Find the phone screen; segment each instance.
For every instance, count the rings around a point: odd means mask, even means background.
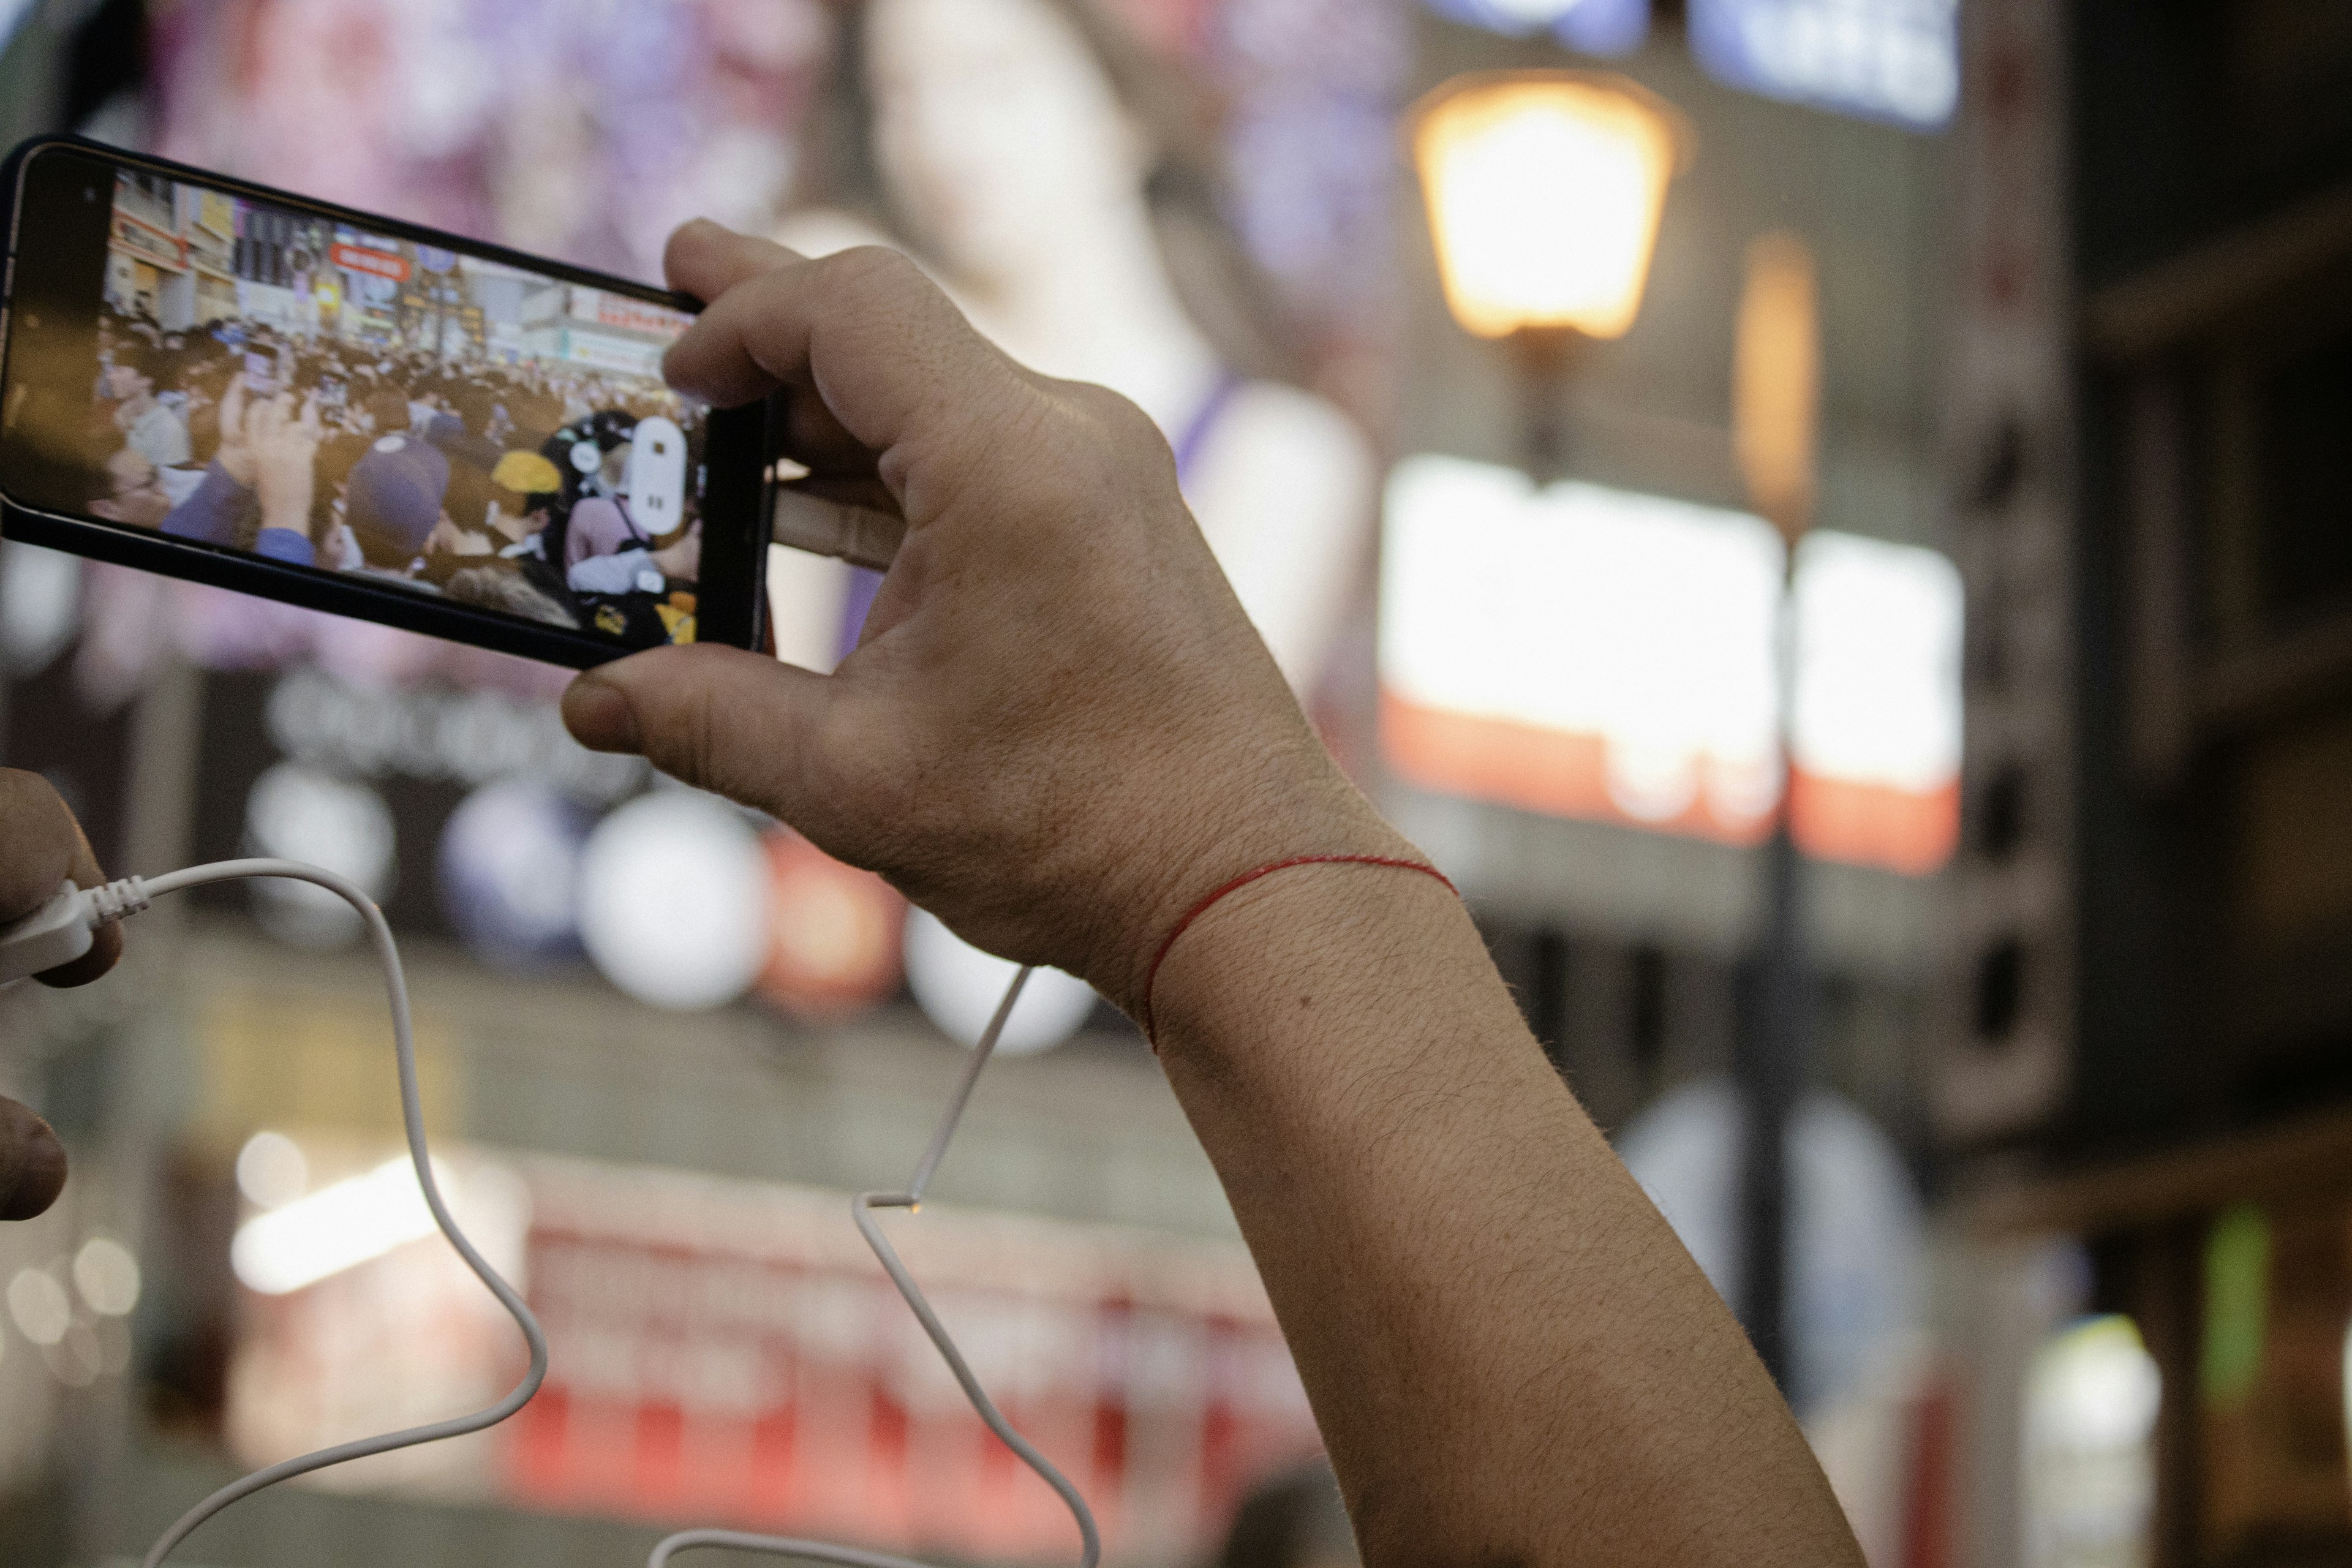
[[[12,472],[39,472],[36,504],[312,570],[351,574],[633,647],[695,640],[708,409],[661,382],[660,356],[693,318],[658,301],[362,228],[335,217],[77,156],[94,174],[86,196],[111,202],[106,244],[81,292],[51,293],[37,353],[9,351],[5,447],[37,449],[30,465],[0,449]]]

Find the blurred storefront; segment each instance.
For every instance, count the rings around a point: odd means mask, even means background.
[[[2341,417],[2352,32],[2338,6],[2143,7],[2095,4],[1986,5],[1985,63],[2009,135],[1981,142],[1969,266],[1988,301],[1979,368],[1955,412],[1965,563],[1985,587],[1970,645],[1971,809],[1936,1102],[1958,1212],[1969,1215],[1969,1354],[1990,1415],[1975,1426],[1979,1560],[2181,1565],[2321,1563],[2352,1559],[2347,1465],[2346,1092],[2352,1057],[2352,749],[2345,742],[2352,672]],[[2061,211],[2063,227],[2019,232],[2018,211]],[[2032,1477],[2054,1442],[2073,1485]],[[2019,1427],[2001,1419],[2014,1395],[2048,1417]],[[2000,355],[2035,364],[2004,381]]]
[[[2138,1559],[2025,1555],[2026,1469],[2075,1465],[2122,1499],[2059,1534],[2135,1545],[2172,1431],[2178,1325],[2112,1273],[2104,1220],[2016,1221],[2015,1156],[2054,1153],[2075,1052],[2069,223],[2057,0],[629,0],[594,12],[553,0],[113,0],[35,6],[0,61],[20,131],[69,123],[203,165],[646,279],[676,222],[704,215],[815,251],[873,239],[906,247],[1013,353],[1129,394],[1163,427],[1202,526],[1335,754],[1462,887],[1540,1039],[1728,1296],[1740,1295],[1738,1058],[1765,1010],[1776,824],[1798,848],[1809,1070],[1790,1116],[1790,1389],[1877,1567]],[[1057,1561],[1068,1526],[970,1418],[870,1272],[845,1205],[911,1158],[1007,968],[776,824],[571,743],[553,709],[562,673],[8,545],[0,564],[7,665],[5,759],[58,779],[114,868],[149,871],[257,848],[331,865],[379,898],[411,955],[428,1119],[550,1325],[550,1392],[510,1427],[461,1448],[257,1500],[194,1543],[215,1564],[625,1562],[668,1523],[775,1526],[967,1561]],[[152,920],[125,971],[94,994],[0,997],[0,1076],[66,1129],[79,1160],[70,1210],[0,1237],[0,1555],[40,1568],[133,1557],[188,1499],[247,1464],[460,1405],[510,1375],[511,1344],[399,1188],[380,989],[341,906],[236,888]],[[1082,1479],[1118,1564],[1210,1562],[1244,1497],[1294,1493],[1315,1434],[1222,1195],[1140,1039],[1077,981],[1037,978],[926,1211],[893,1230],[1020,1425]],[[1671,109],[1687,137],[1622,328],[1555,374],[1456,322],[1415,175],[1408,107],[1467,73],[1559,67],[1619,75]],[[202,331],[215,305],[370,344],[640,367],[676,323],[578,287],[530,296],[497,268],[415,262],[353,230],[242,229],[212,210],[163,210],[120,244],[110,279],[169,328]],[[875,578],[780,550],[768,577],[782,657],[824,670],[853,646]],[[1801,356],[1811,394],[1755,412],[1750,326]],[[2068,1458],[2028,1467],[2030,1384],[2046,1365]],[[2066,1426],[2078,1385],[2105,1415]]]

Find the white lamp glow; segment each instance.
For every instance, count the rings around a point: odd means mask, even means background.
[[[926,911],[910,910],[904,935],[907,978],[920,1008],[941,1031],[968,1047],[977,1044],[1018,966],[971,945]],[[1056,969],[1042,968],[1031,975],[999,1038],[997,1051],[1008,1055],[1034,1054],[1053,1047],[1075,1034],[1093,1010],[1097,994],[1084,982]]]
[[[307,1158],[299,1145],[282,1133],[266,1130],[253,1134],[241,1148],[234,1169],[240,1192],[258,1208],[276,1209],[301,1196],[308,1189],[310,1177]]]
[[[373,1259],[434,1232],[434,1220],[407,1157],[402,1155],[361,1176],[341,1181],[248,1221],[238,1229],[232,1243],[231,1260],[235,1275],[246,1287],[265,1295],[285,1295]],[[436,1166],[436,1178],[446,1186],[449,1175]]]
[[[102,1236],[90,1237],[74,1257],[71,1271],[78,1290],[93,1311],[102,1317],[124,1317],[135,1309],[142,1289],[142,1276],[135,1258],[121,1243]]]
[[[1685,158],[1688,137],[1675,111],[1633,83],[1581,72],[1488,72],[1451,81],[1423,100],[1413,115],[1414,149],[1448,305],[1464,328],[1482,337],[1502,337],[1524,329],[1567,328],[1596,339],[1621,337],[1638,313],[1669,181]]]
[[[579,878],[581,935],[591,959],[617,987],[650,1005],[686,1010],[709,1008],[733,1000],[747,991],[766,957],[767,864],[757,837],[741,815],[709,795],[679,790],[656,792],[626,804],[607,816],[592,834],[582,857]]]
[[[394,865],[394,825],[388,806],[373,788],[302,763],[285,761],[271,767],[256,781],[247,799],[246,837],[248,852],[316,864],[345,877],[379,902],[389,894]],[[263,878],[249,884],[257,919],[275,935],[297,945],[331,948],[356,937],[362,926],[360,917],[339,895],[307,882]]]
[[[73,1319],[71,1304],[61,1283],[50,1272],[36,1267],[20,1269],[11,1279],[6,1291],[7,1306],[17,1327],[32,1343],[46,1347],[56,1345],[64,1339]]]

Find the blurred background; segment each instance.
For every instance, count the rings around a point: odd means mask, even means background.
[[[1879,1568],[2352,1563],[2352,8],[2323,0],[0,0],[0,132],[65,130],[650,280],[669,227],[701,214],[815,251],[874,240],[908,249],[1012,353],[1129,394],[1166,431],[1201,522],[1335,754],[1462,888],[1544,1047],[1750,1329]],[[0,758],[56,782],[117,874],[257,851],[322,862],[376,891],[410,960],[426,1107],[467,1222],[549,1325],[548,1392],[503,1429],[267,1494],[204,1531],[184,1555],[211,1568],[627,1563],[682,1522],[792,1530],[967,1564],[1066,1561],[1068,1521],[971,1416],[847,1224],[847,1195],[907,1170],[1008,971],[776,824],[569,742],[553,709],[562,672],[7,544],[0,547]],[[248,1466],[485,1402],[520,1369],[512,1331],[425,1225],[403,1167],[379,978],[342,910],[248,884],[150,914],[105,984],[0,995],[0,1085],[54,1121],[77,1161],[67,1200],[0,1237],[0,1558],[32,1568],[131,1562],[191,1500]],[[1137,1033],[1076,980],[1034,984],[904,1252],[1011,1415],[1093,1499],[1116,1564],[1338,1567],[1355,1559],[1299,1386],[1218,1187]],[[109,276],[173,321],[337,280],[186,204],[121,235]],[[782,656],[822,669],[855,637],[874,579],[780,549],[768,574]]]

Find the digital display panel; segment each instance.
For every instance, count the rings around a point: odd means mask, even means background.
[[[1541,30],[1552,33],[1564,46],[1585,53],[1612,57],[1629,54],[1639,48],[1648,35],[1651,0],[1428,0],[1431,9],[1448,17],[1510,36],[1523,36]]]
[[[1379,648],[1381,752],[1407,784],[1522,809],[1744,844],[1761,838],[1782,806],[1781,701],[1774,672],[1784,585],[1784,545],[1770,525],[1748,514],[1568,480],[1538,489],[1519,470],[1449,457],[1420,455],[1399,465],[1387,485]],[[1794,761],[1786,805],[1799,844],[1818,857],[1923,874],[1948,860],[1958,837],[1962,592],[1957,569],[1936,552],[1816,529],[1799,547],[1792,588],[1796,656],[1787,726]]]
[[[1939,129],[1949,121],[1958,100],[1958,0],[1688,0],[1687,26],[1693,53],[1709,74],[1727,84],[1762,95],[1923,130]]]

